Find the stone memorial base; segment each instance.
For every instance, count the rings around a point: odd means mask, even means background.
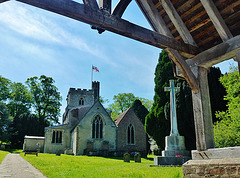
[[[185,141],[184,136],[177,136],[171,135],[173,136],[169,136],[165,137],[165,149],[166,150],[162,151],[162,157],[155,157],[154,160],[154,165],[181,165],[192,158],[191,157],[190,151],[187,151],[185,148]]]
[[[175,166],[179,166],[177,165],[181,166],[182,165],[187,161],[191,159],[191,157],[154,157],[154,165],[157,166],[168,166],[166,165],[171,166],[171,165]]]

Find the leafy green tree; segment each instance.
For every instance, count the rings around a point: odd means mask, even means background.
[[[140,100],[142,102],[145,107],[150,108],[152,103],[151,100],[145,99],[146,98],[135,97],[134,94],[130,93],[120,93],[116,95],[114,95],[113,100],[114,101],[113,103],[109,105],[108,109],[112,111],[112,112],[111,116],[113,120],[115,120],[119,114],[123,113],[126,110],[132,106],[135,100]]]
[[[11,82],[10,80],[5,78],[1,76],[0,77],[0,101],[6,101],[9,97],[10,91],[10,87],[9,87],[11,83]]]
[[[220,78],[220,81],[226,89],[227,93],[224,100],[228,101],[228,105],[227,103],[228,108],[227,111],[222,111],[217,113],[216,116],[220,121],[217,122],[214,126],[214,131],[215,141],[216,147],[224,147],[239,146],[240,144],[240,78],[239,73],[237,68],[232,67],[231,69],[230,67],[230,73],[226,74]]]
[[[12,83],[10,87],[10,90],[9,101],[7,105],[11,116],[14,117],[24,113],[30,113],[31,104],[32,100],[32,97],[27,87],[21,83]]]
[[[32,95],[34,112],[41,119],[43,119],[49,122],[49,124],[55,123],[59,123],[58,118],[60,114],[60,108],[61,104],[60,102],[62,99],[61,95],[57,88],[54,84],[55,81],[50,77],[46,77],[45,75],[41,75],[38,79],[38,77],[32,77],[27,79],[26,83],[28,86]]]

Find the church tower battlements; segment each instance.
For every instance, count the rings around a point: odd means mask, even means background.
[[[69,110],[75,107],[77,107],[87,105],[93,105],[99,98],[100,84],[101,83],[97,81],[93,81],[92,84],[92,88],[88,90],[86,89],[74,88],[70,88],[67,97],[67,105],[65,109],[65,113],[63,115],[63,122],[66,120],[67,114]]]

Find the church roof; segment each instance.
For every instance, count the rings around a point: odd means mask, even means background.
[[[116,126],[118,126],[118,125],[125,116],[131,109],[132,111],[132,108],[128,108],[128,109],[118,116],[115,120],[116,121],[114,121]]]
[[[46,130],[50,128],[56,128],[68,125],[69,124],[62,124],[53,126],[47,127],[45,127],[45,131]]]

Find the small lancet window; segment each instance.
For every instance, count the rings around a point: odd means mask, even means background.
[[[100,116],[98,114],[93,121],[92,126],[92,138],[103,138],[103,122]]]
[[[84,105],[84,98],[82,96],[79,101],[79,105],[81,106]]]
[[[135,141],[134,137],[135,133],[134,135],[134,128],[132,124],[129,124],[129,125],[127,129],[127,143],[130,145],[134,144],[134,139]]]

